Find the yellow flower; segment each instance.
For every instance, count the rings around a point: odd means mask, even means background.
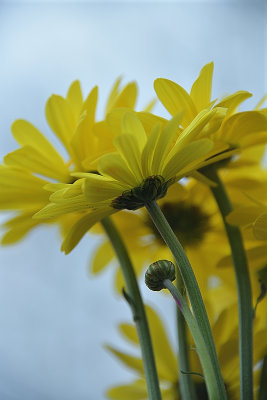
[[[199,76],[192,86],[190,94],[178,84],[167,79],[160,78],[155,80],[154,87],[160,101],[172,116],[183,110],[183,117],[181,123],[182,128],[187,127],[198,114],[213,107],[218,110],[217,118],[215,118],[202,131],[199,137],[212,137],[215,143],[226,143],[236,149],[244,148],[261,143],[266,143],[267,139],[267,122],[266,115],[261,111],[236,112],[238,106],[245,100],[251,96],[250,92],[240,91],[223,98],[220,102],[211,101],[212,76],[213,72],[213,62],[204,66],[201,71]]]
[[[93,159],[113,148],[111,132],[103,129],[104,122],[95,122],[95,114],[97,99],[97,86],[93,89],[84,101],[79,82],[75,81],[70,86],[66,98],[53,94],[46,103],[46,117],[49,125],[65,148],[67,155],[66,161],[40,131],[29,122],[21,119],[14,122],[11,128],[14,137],[21,147],[7,155],[4,159],[5,165],[0,166],[0,180],[1,192],[0,209],[17,211],[16,216],[5,223],[4,228],[8,230],[1,242],[5,244],[14,243],[26,235],[29,230],[43,222],[58,222],[64,231],[77,220],[77,215],[67,216],[48,221],[35,220],[31,217],[49,202],[49,192],[42,187],[55,181],[59,184],[73,182],[72,172],[76,170],[87,170],[90,165],[93,169]],[[132,109],[135,105],[137,93],[137,85],[133,82],[120,89],[120,79],[118,79],[111,92],[107,103],[106,112],[118,107]]]
[[[229,400],[239,400],[239,368],[238,345],[238,328],[237,307],[233,306],[222,311],[218,318],[210,315],[210,318],[220,365],[221,365],[223,378],[225,383]],[[156,312],[151,308],[147,306],[147,312],[160,383],[163,400],[176,400],[180,399],[179,391],[178,370],[175,352],[169,342],[168,336],[162,323]],[[124,385],[116,386],[108,390],[107,394],[110,399],[119,400],[129,399],[142,400],[148,399],[145,384],[143,367],[141,358],[122,352],[111,346],[106,346],[124,365],[134,371],[138,379],[128,384]],[[259,379],[260,369],[257,365],[267,353],[267,346],[266,339],[267,329],[260,327],[256,318],[255,324],[254,337],[255,350],[254,348],[254,391],[257,392],[259,385]],[[138,340],[135,327],[129,324],[120,324],[120,331],[123,336],[134,345],[138,345]],[[191,367],[191,371],[200,373],[202,372],[199,360],[194,348],[192,340],[189,345],[190,351]],[[196,376],[192,375],[195,381],[198,399],[203,400],[208,399],[203,380]]]
[[[36,218],[49,218],[75,211],[88,211],[88,208],[92,208],[72,229],[63,243],[63,248],[67,253],[76,245],[86,231],[92,227],[97,221],[122,209],[135,210],[143,206],[146,202],[164,197],[169,186],[185,176],[189,175],[199,167],[205,165],[205,159],[210,156],[216,156],[213,151],[213,142],[208,139],[193,140],[196,136],[216,113],[216,111],[208,111],[201,118],[197,118],[181,135],[177,136],[181,114],[176,115],[162,130],[160,125],[155,125],[148,137],[143,126],[140,121],[134,113],[126,112],[122,120],[122,133],[115,137],[114,142],[117,152],[107,154],[99,158],[97,170],[100,174],[86,173],[74,173],[73,176],[80,178],[73,185],[64,185],[59,188],[55,185],[49,185],[47,188],[54,192],[50,198],[51,203],[36,214]]]

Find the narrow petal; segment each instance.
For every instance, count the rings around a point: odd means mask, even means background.
[[[84,195],[80,195],[70,199],[65,200],[64,202],[54,203],[50,203],[48,204],[34,215],[33,218],[40,219],[48,219],[55,218],[61,215],[68,213],[79,211],[83,211],[88,210],[89,206],[87,200],[86,200]]]
[[[161,129],[160,124],[157,124],[152,130],[149,136],[145,146],[143,150],[141,158],[142,172],[144,176],[148,176],[152,175],[152,164],[156,147],[161,133]],[[159,167],[159,164],[157,164],[156,167]],[[157,172],[154,172],[154,174],[157,174]],[[156,168],[154,168],[155,170],[156,171]]]
[[[137,85],[135,82],[131,82],[125,86],[121,92],[117,97],[112,107],[114,108],[125,107],[130,109],[134,109],[136,103],[137,95]]]
[[[129,188],[116,181],[110,180],[99,175],[95,175],[91,174],[91,176],[85,180],[83,190],[86,198],[89,204],[97,206],[96,202],[101,202],[109,200],[109,203],[113,199],[121,195],[123,191]]]
[[[254,206],[247,206],[245,207],[241,207],[237,208],[232,212],[228,215],[226,219],[229,224],[233,225],[242,226],[247,225],[253,223],[258,216],[263,210],[263,207],[259,206],[260,207]]]
[[[4,227],[8,230],[3,236],[1,242],[4,246],[5,245],[13,244],[24,238],[30,230],[31,230],[36,226],[40,224],[40,221],[37,221],[32,219],[32,214],[35,212],[30,212],[28,213],[24,213],[17,216],[5,222]]]
[[[159,138],[156,144],[155,150],[153,156],[152,168],[153,174],[161,174],[161,170],[171,145],[175,139],[176,136],[180,130],[180,124],[182,119],[183,113],[179,113],[171,119],[166,125],[163,129]]]
[[[118,211],[112,208],[108,207],[104,208],[90,211],[75,223],[71,228],[64,240],[62,244],[61,249],[63,251],[67,254],[73,250],[83,237],[96,223],[100,221],[104,218]]]
[[[95,121],[95,112],[97,103],[98,91],[96,86],[90,93],[85,101],[83,105],[82,112],[78,123],[72,137],[71,142],[72,153],[74,158],[75,163],[80,167],[82,166],[82,162],[84,159],[92,154],[92,150],[96,139],[93,133],[93,128]]]
[[[54,171],[57,171],[58,176],[66,177],[68,174],[68,169],[63,159],[51,144],[41,133],[37,128],[27,121],[21,119],[16,121],[11,125],[11,130],[14,137],[21,146],[30,146],[37,152],[41,155],[43,159],[48,160],[51,167]]]
[[[212,61],[211,63],[205,65],[201,70],[199,76],[195,82],[194,83],[191,89],[190,95],[196,107],[198,112],[202,110],[207,107],[210,102],[211,97],[212,83],[213,69],[214,65]]]
[[[112,388],[107,391],[107,395],[109,399],[116,400],[123,400],[127,399],[136,400],[147,400],[148,396],[146,386],[146,382],[143,380],[138,380],[131,383],[124,385],[117,386]]]
[[[238,91],[222,99],[216,106],[217,107],[227,108],[228,110],[228,114],[232,114],[237,108],[241,103],[252,96],[252,94],[246,91]]]
[[[107,241],[100,245],[100,246],[94,254],[92,262],[90,262],[90,269],[93,274],[97,274],[101,272],[111,261],[114,257],[114,251],[109,241]]]
[[[147,138],[146,133],[144,129],[142,124],[138,118],[134,113],[127,112],[123,117],[122,122],[122,133],[127,134],[134,135],[138,143],[140,151],[142,151],[146,143]]]
[[[62,97],[57,95],[52,95],[48,100],[46,104],[46,117],[49,124],[51,128],[58,137],[68,151],[71,152],[71,149],[69,143],[71,139],[75,129],[77,121],[75,119],[70,103]]]
[[[172,157],[167,163],[163,169],[162,175],[164,176],[166,180],[170,179],[178,175],[181,177],[183,170],[186,175],[186,171],[190,171],[194,166],[198,166],[205,155],[211,150],[213,146],[213,142],[208,139],[201,139],[187,145],[172,156]]]
[[[143,362],[141,358],[136,357],[132,356],[129,355],[119,351],[113,347],[108,345],[106,345],[105,348],[115,355],[124,365],[137,372],[141,374],[142,376],[144,373],[143,366]]]
[[[101,174],[112,178],[120,182],[122,182],[130,187],[136,186],[136,178],[131,172],[126,163],[118,153],[112,153],[102,156],[99,160],[98,165],[98,169]]]
[[[135,176],[137,185],[142,182],[143,176],[141,170],[141,154],[139,146],[137,140],[135,136],[126,134],[118,135],[114,140],[114,144],[117,149],[128,166],[133,175]]]
[[[24,168],[28,169],[33,172],[53,179],[65,182],[70,179],[68,168],[63,164],[56,164],[54,159],[47,156],[30,146],[25,146],[8,154],[4,157],[4,161],[6,165]]]
[[[194,118],[197,114],[197,111],[191,98],[189,95],[181,86],[174,82],[167,79],[160,78],[155,80],[154,84],[154,88],[156,92],[159,99],[172,116],[174,116],[180,112],[184,111],[183,120],[183,127],[187,126]]]
[[[79,116],[80,115],[83,103],[83,98],[79,80],[75,80],[70,86],[66,98],[69,102],[73,111],[75,119],[78,120]]]
[[[117,97],[118,97],[119,92],[119,88],[122,78],[123,77],[119,77],[115,82],[113,86],[109,95],[105,109],[106,111],[105,113],[107,117],[107,115],[112,109]]]

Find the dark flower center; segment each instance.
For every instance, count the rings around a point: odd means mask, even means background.
[[[162,205],[161,209],[166,218],[174,232],[183,246],[185,247],[199,244],[203,239],[205,235],[210,229],[210,216],[206,213],[198,206],[190,204],[184,201],[180,202],[174,203],[167,202]],[[149,219],[147,223],[151,229],[152,228],[153,232],[158,240],[163,241],[160,235],[152,222]]]

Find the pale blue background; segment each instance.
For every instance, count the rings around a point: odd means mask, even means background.
[[[108,92],[117,75],[123,74],[125,81],[136,79],[140,85],[139,108],[153,97],[153,80],[158,76],[172,78],[189,90],[202,65],[211,60],[215,62],[213,94],[217,96],[241,89],[251,91],[256,97],[246,103],[252,108],[266,91],[266,9],[263,2],[241,1],[185,2],[98,2],[66,3],[62,2],[0,2],[0,158],[17,146],[10,133],[10,126],[15,118],[24,118],[30,120],[52,138],[44,118],[44,104],[51,93],[65,94],[70,83],[75,79],[80,79],[85,95],[97,83],[100,87],[99,118],[103,113],[103,106]],[[128,307],[122,299],[114,295],[111,285],[112,270],[97,278],[89,277],[87,271],[88,260],[96,239],[89,236],[67,257],[60,253],[59,235],[56,228],[41,228],[30,234],[19,246],[0,248],[0,400],[86,400],[104,399],[104,390],[113,383],[124,382],[131,377],[101,346],[104,342],[119,343],[115,325],[121,320],[130,319]],[[143,287],[144,296],[155,302],[159,299],[159,294],[151,294]],[[165,298],[160,306],[162,312],[169,304]]]

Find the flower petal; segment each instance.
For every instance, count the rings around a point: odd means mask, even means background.
[[[199,76],[195,82],[194,83],[191,89],[190,96],[192,99],[196,107],[198,112],[202,110],[208,106],[210,102],[212,86],[212,81],[213,69],[214,65],[212,61],[211,63],[205,65],[201,70]]]
[[[111,261],[114,257],[114,251],[109,241],[102,243],[95,253],[92,261],[90,264],[90,269],[93,274],[97,274],[101,272]]]
[[[69,143],[73,135],[76,125],[77,121],[73,113],[70,103],[62,97],[57,95],[52,95],[48,100],[46,104],[46,110],[45,108],[46,116],[47,120],[51,128],[58,137],[65,147],[71,154],[71,149]]]
[[[101,202],[112,199],[121,195],[123,191],[129,188],[116,181],[111,180],[100,175],[90,174],[92,175],[85,180],[83,190],[86,198],[89,204],[97,206],[96,202]]]
[[[138,142],[135,136],[128,134],[124,134],[117,136],[114,140],[114,145],[118,150],[124,160],[127,164],[130,170],[136,179],[136,186],[143,181],[143,176],[141,170],[141,154]]]
[[[104,218],[116,212],[118,210],[108,207],[95,210],[89,212],[80,219],[72,226],[64,240],[62,244],[61,249],[66,254],[70,253],[74,248],[80,241],[84,235],[88,232],[93,225],[100,221]]]
[[[184,127],[188,125],[194,118],[197,114],[197,111],[193,102],[189,95],[181,86],[176,83],[172,81],[167,79],[160,78],[155,80],[154,84],[154,88],[156,92],[159,99],[172,116],[173,116],[183,111],[184,113],[182,122]]]
[[[146,143],[147,139],[146,133],[144,129],[142,124],[138,118],[134,113],[126,112],[128,113],[125,113],[122,119],[122,133],[125,134],[129,134],[135,136],[136,139],[138,143],[140,151],[142,151]]]
[[[195,167],[197,167],[203,159],[204,156],[211,150],[213,146],[213,142],[208,139],[201,139],[187,145],[183,148],[179,150],[172,157],[166,164],[163,169],[163,173],[162,174],[166,180],[173,178],[177,175],[181,178],[184,172],[185,175]]]
[[[127,185],[134,187],[136,184],[136,178],[131,172],[126,163],[118,153],[110,153],[103,156],[99,159],[98,165],[98,169],[101,174],[112,178]]]
[[[83,102],[83,98],[79,80],[76,80],[70,85],[66,98],[69,102],[73,111],[75,119],[78,120],[82,108]]]
[[[146,383],[145,381],[140,379],[128,384],[114,387],[108,390],[107,393],[108,398],[115,400],[123,400],[127,399],[136,400],[147,400],[148,396],[146,387]]]

